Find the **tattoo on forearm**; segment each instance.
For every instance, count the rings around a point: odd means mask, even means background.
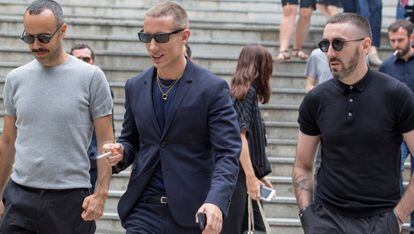
[[[304,190],[309,192],[313,192],[313,187],[312,187],[310,179],[305,176],[298,176],[300,177],[295,177],[293,183],[294,187],[299,190]]]

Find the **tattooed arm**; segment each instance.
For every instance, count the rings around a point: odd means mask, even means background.
[[[296,148],[295,162],[293,168],[292,174],[293,180],[293,187],[299,209],[306,207],[312,202],[314,181],[313,170],[314,161],[316,150],[321,136],[310,136],[303,133],[299,131],[297,149]]]

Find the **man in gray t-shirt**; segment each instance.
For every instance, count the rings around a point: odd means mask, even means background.
[[[317,48],[312,51],[308,59],[305,70],[305,75],[307,79],[307,83],[305,88],[306,92],[308,92],[313,89],[316,85],[320,84],[332,78],[332,75],[329,67],[327,58],[326,54],[322,52],[319,48]]]
[[[64,23],[62,10],[58,3],[48,0],[36,0],[28,7],[23,17],[24,29],[21,39],[25,42],[36,59],[27,64],[13,70],[7,75],[4,90],[5,115],[3,133],[3,153],[0,163],[0,187],[4,201],[4,206],[0,205],[0,213],[4,213],[0,225],[0,233],[20,233],[24,232],[37,233],[93,233],[95,229],[95,220],[102,216],[111,174],[111,166],[108,159],[97,159],[98,171],[98,180],[95,191],[91,196],[89,192],[90,184],[88,171],[90,166],[87,150],[91,140],[94,125],[98,144],[98,152],[102,153],[102,145],[113,141],[112,122],[112,100],[109,87],[104,74],[98,67],[87,64],[66,53],[63,47],[63,41],[68,25]]]

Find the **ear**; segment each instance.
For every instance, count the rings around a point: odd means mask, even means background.
[[[66,23],[63,23],[60,29],[60,35],[61,39],[65,38],[66,34],[66,33],[68,26]]]
[[[411,43],[411,45],[414,41],[414,33],[412,33],[409,38],[409,39]]]
[[[368,53],[372,45],[372,39],[367,37],[362,41],[361,46],[362,46],[362,50],[363,50],[365,54],[369,54]]]
[[[185,44],[188,42],[191,34],[190,30],[187,28],[183,30],[182,38],[182,42]]]

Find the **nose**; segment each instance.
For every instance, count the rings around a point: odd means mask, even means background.
[[[158,49],[158,44],[153,37],[150,42],[148,44],[149,51],[154,51]]]
[[[41,44],[36,37],[32,45],[33,49],[38,49],[42,46],[39,45]]]
[[[336,52],[332,46],[332,44],[330,44],[328,48],[328,51],[326,53],[328,58],[332,58],[335,57],[337,52]]]

